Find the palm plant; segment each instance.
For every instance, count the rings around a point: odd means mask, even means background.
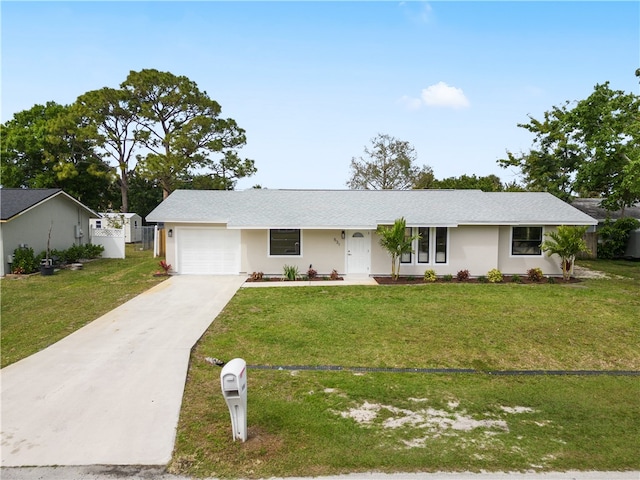
[[[560,257],[564,281],[570,278],[573,263],[576,255],[582,252],[590,252],[583,238],[588,228],[587,226],[568,226],[562,225],[557,228],[557,231],[546,232],[544,236],[549,238],[549,240],[545,240],[541,246],[542,250],[546,252],[548,256],[555,254]]]
[[[396,220],[392,226],[384,225],[378,226],[377,232],[380,237],[380,244],[384,249],[388,251],[391,257],[392,265],[391,275],[393,280],[397,280],[400,272],[401,258],[403,254],[409,253],[413,253],[412,245],[413,241],[420,238],[421,235],[407,236],[406,231],[406,220],[402,217]]]

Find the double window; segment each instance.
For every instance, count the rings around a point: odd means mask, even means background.
[[[301,233],[299,229],[271,229],[269,232],[269,255],[274,256],[301,256]]]
[[[511,254],[514,256],[540,256],[542,252],[541,248],[543,232],[543,227],[524,226],[512,227],[512,239]]]
[[[408,237],[416,233],[420,235],[420,238],[414,242],[413,247],[418,264],[428,264],[430,263],[443,264],[447,263],[448,249],[448,227],[418,227],[413,229],[408,226],[406,236]],[[413,255],[409,253],[401,256],[401,263],[409,264],[413,263]]]

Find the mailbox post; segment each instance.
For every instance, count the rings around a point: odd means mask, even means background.
[[[247,440],[247,388],[246,361],[240,358],[235,358],[227,363],[223,368],[220,375],[222,392],[230,413],[232,428],[233,440],[239,439],[243,442]]]

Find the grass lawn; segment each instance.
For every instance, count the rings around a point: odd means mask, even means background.
[[[43,349],[163,280],[163,277],[153,277],[153,273],[158,270],[158,259],[154,259],[152,252],[136,250],[134,245],[127,245],[126,259],[100,259],[85,263],[83,269],[78,271],[61,270],[50,276],[31,275],[20,278],[4,278],[0,281],[1,297],[1,330],[0,334],[1,366],[4,367]]]
[[[248,442],[232,442],[229,413],[219,391],[219,368],[207,364],[204,357],[243,358],[251,365],[329,365],[347,367],[466,368],[481,370],[640,370],[640,262],[580,262],[624,278],[589,280],[574,285],[462,284],[241,289],[193,350],[171,470],[192,475],[252,478],[299,475],[319,475],[359,471],[566,470],[639,470],[638,441],[640,434],[640,376],[496,376],[485,374],[436,374],[249,370]]]

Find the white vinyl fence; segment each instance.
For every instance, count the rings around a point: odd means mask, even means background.
[[[91,243],[97,245],[101,245],[105,248],[101,258],[125,258],[125,233],[124,228],[117,229],[109,228],[95,228],[91,227]]]

